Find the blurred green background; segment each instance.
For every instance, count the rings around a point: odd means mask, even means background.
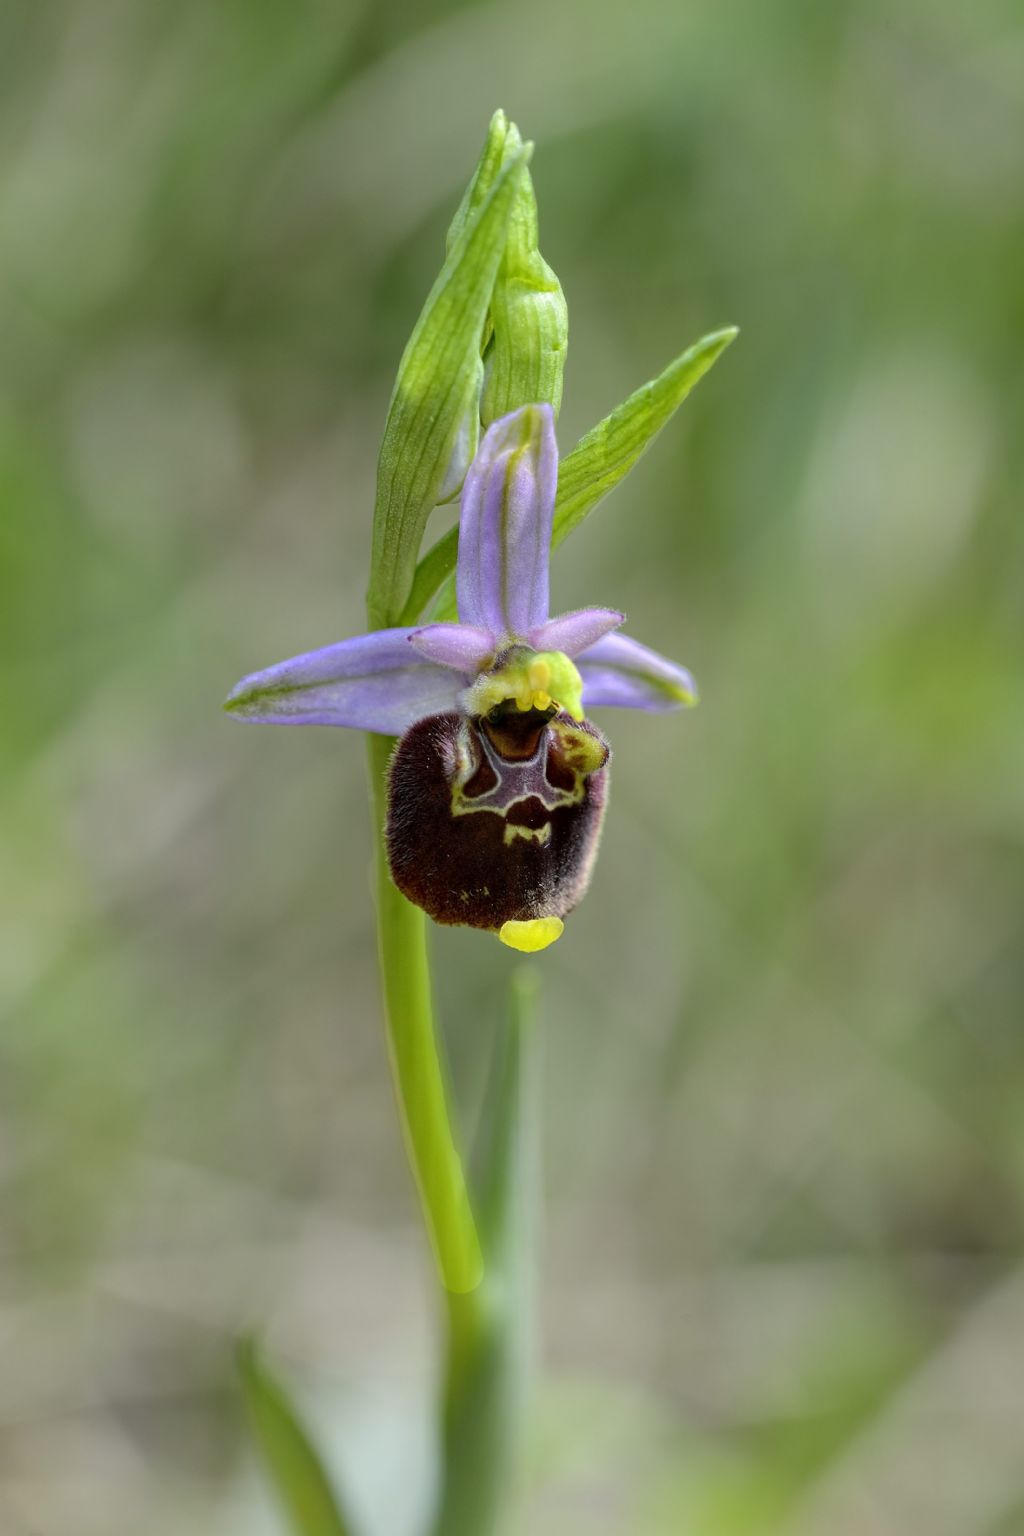
[[[612,805],[593,891],[543,965],[546,995],[545,1228],[540,1281],[547,1376],[534,1410],[522,1530],[541,1536],[1009,1536],[1024,1531],[1024,463],[1024,28],[1017,0],[697,0],[501,0],[4,0],[0,23],[0,1524],[2,1536],[266,1536],[280,1527],[247,1445],[229,1351],[239,1327],[260,1328],[377,1532],[412,1536],[430,1477],[436,1335],[432,1274],[397,1132],[377,1010],[363,751],[345,732],[244,730],[220,716],[220,699],[240,674],[361,628],[376,451],[398,355],[441,260],[444,229],[498,104],[533,138],[543,246],[571,306],[562,447],[700,334],[735,321],[744,332],[635,472],[555,560],[553,602],[622,605],[643,639],[694,667],[704,698],[695,715],[601,718],[616,748]],[[436,947],[440,1003],[467,1141],[502,1018],[510,957],[474,933],[441,932]]]

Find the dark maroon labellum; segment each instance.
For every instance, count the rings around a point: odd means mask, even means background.
[[[584,896],[596,854],[607,789],[609,744],[588,721],[577,722],[564,712],[519,709],[509,700],[478,719],[449,712],[420,720],[399,740],[389,770],[386,842],[393,879],[403,894],[438,922],[497,930],[506,922],[566,915]]]

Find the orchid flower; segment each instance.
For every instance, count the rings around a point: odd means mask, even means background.
[[[243,678],[224,706],[242,720],[265,723],[338,725],[400,737],[389,768],[386,837],[391,874],[400,891],[438,922],[493,930],[512,947],[534,951],[553,941],[590,882],[607,793],[609,745],[585,712],[606,705],[660,712],[696,702],[696,688],[689,672],[619,632],[625,615],[608,608],[586,608],[549,618],[549,560],[558,468],[552,406],[533,403],[505,415],[488,427],[462,489],[456,581],[458,622],[382,629],[304,654]]]

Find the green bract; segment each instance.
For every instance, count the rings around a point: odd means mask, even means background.
[[[707,335],[677,357],[659,376],[639,388],[581,439],[569,455],[561,460],[552,542],[556,547],[630,470],[696,384],[738,333],[734,326]]]
[[[525,145],[503,166],[478,210],[467,217],[424,307],[401,360],[385,426],[379,459],[370,580],[366,599],[371,626],[384,627],[395,622],[409,598],[424,526],[432,508],[459,486],[453,483],[453,461],[468,466],[475,450],[479,427],[479,400],[483,382],[480,343],[513,208],[531,148]]]
[[[492,116],[484,146],[477,166],[449,226],[446,238],[446,256],[450,256],[466,226],[480,209],[505,162],[505,150],[510,125],[504,112],[499,108]]]

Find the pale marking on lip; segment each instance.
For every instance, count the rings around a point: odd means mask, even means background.
[[[506,846],[510,846],[518,837],[545,847],[550,842],[552,829],[550,821],[543,823],[538,829],[512,823],[506,824],[503,836],[503,840]]]

